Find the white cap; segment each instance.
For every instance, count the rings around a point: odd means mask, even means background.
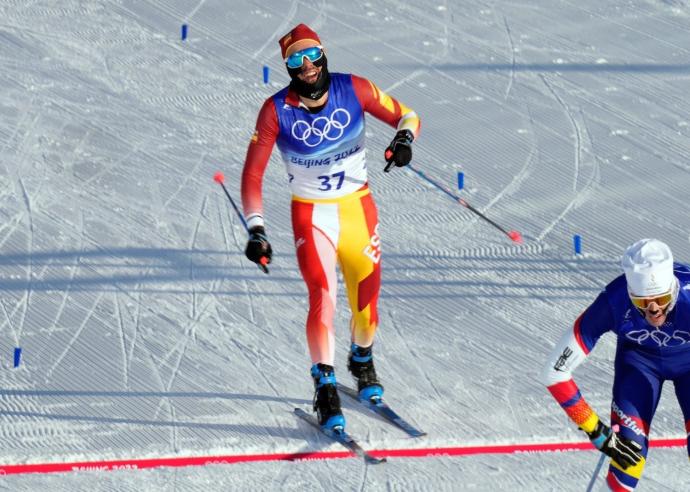
[[[638,297],[649,297],[663,294],[670,291],[674,287],[673,258],[670,248],[664,243],[655,239],[642,239],[628,247],[623,255],[621,263],[627,281],[629,293]]]

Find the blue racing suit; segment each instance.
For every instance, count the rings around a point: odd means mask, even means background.
[[[668,311],[665,323],[657,328],[651,326],[633,305],[628,294],[625,276],[621,275],[608,284],[595,300],[584,312],[556,346],[543,372],[542,379],[569,416],[585,431],[590,432],[598,423],[598,416],[584,400],[572,377],[572,372],[586,357],[604,333],[610,330],[617,335],[617,344],[611,413],[612,425],[618,424],[620,434],[641,444],[643,457],[647,455],[649,429],[660,398],[664,381],[672,381],[684,417],[686,433],[690,433],[690,267],[674,262],[674,274],[678,281],[678,295]],[[644,466],[644,458],[638,465],[624,469],[612,460],[606,480],[612,490],[632,490],[637,484]],[[690,434],[688,434],[688,452],[690,456]]]

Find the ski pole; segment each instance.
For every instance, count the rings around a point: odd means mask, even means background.
[[[586,490],[586,492],[592,492],[594,484],[595,484],[601,469],[607,456],[602,453],[596,466],[590,481]],[[620,428],[621,427],[618,424],[612,425],[612,432],[619,432]]]
[[[219,183],[231,204],[241,221],[248,234],[249,232],[249,228],[247,223],[243,215],[232,198],[224,184],[224,177],[223,173],[219,171],[215,173],[214,180]],[[258,265],[261,270],[268,275],[269,271],[267,265],[267,258],[262,256]]]
[[[502,227],[465,201],[465,200],[451,192],[448,188],[427,176],[427,175],[410,164],[408,166],[412,171],[457,202],[468,209],[507,236],[514,242],[519,244],[523,242],[521,234],[517,231],[513,230],[509,231]]]
[[[605,454],[601,453],[601,456],[594,471],[590,481],[586,490],[586,492],[592,492],[594,484],[595,484],[601,469],[604,463],[606,456]]]

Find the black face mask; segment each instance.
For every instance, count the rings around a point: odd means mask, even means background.
[[[316,82],[312,84],[307,83],[299,79],[297,75],[301,73],[302,67],[291,69],[293,68],[286,67],[291,78],[290,88],[294,90],[298,94],[303,97],[314,100],[318,100],[328,91],[330,84],[330,75],[328,70],[326,54],[312,64],[322,69]]]

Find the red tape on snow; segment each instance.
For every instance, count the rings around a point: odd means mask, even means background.
[[[316,451],[312,452],[259,454],[247,455],[230,455],[187,457],[167,457],[147,459],[136,459],[101,461],[0,465],[0,475],[89,471],[133,470],[163,467],[175,467],[198,466],[252,462],[340,459],[354,456],[347,451]],[[378,457],[411,458],[442,456],[464,456],[473,455],[554,452],[561,451],[594,450],[590,442],[577,442],[575,443],[561,443],[490,445],[458,447],[447,447],[371,450],[371,455]],[[674,439],[659,439],[650,441],[649,447],[684,447],[687,441],[684,437]]]

